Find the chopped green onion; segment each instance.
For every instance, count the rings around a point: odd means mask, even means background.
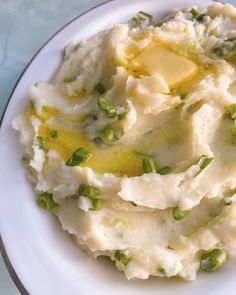
[[[156,27],[161,27],[163,24],[163,22],[159,21],[153,26]]]
[[[104,127],[99,133],[103,141],[104,140],[106,141],[104,142],[110,143],[114,142],[120,139],[120,137],[124,134],[124,130],[121,128],[114,128],[108,125],[109,126]]]
[[[21,162],[28,163],[29,162],[29,158],[28,155],[23,155],[21,159],[23,161]]]
[[[58,137],[58,131],[56,130],[52,130],[51,129],[50,134],[51,139],[57,139]]]
[[[188,94],[186,92],[185,94],[181,94],[180,97],[180,98],[183,102],[186,98]]]
[[[196,10],[193,8],[190,10],[190,12],[192,15],[193,19],[197,20],[198,22],[202,22],[203,21],[205,16],[207,15],[205,14],[201,14]]]
[[[78,148],[72,155],[66,163],[66,166],[78,166],[82,163],[88,160],[92,155],[90,152],[85,149],[81,147],[82,148]]]
[[[116,137],[115,138],[115,133],[113,128],[109,126],[106,126],[105,128],[100,131],[100,136],[101,134],[102,138],[104,138],[109,142],[114,142]]]
[[[234,41],[225,40],[223,43],[216,47],[212,49],[212,52],[216,55],[221,58],[228,58],[235,54],[236,52],[236,42]]]
[[[156,165],[154,161],[154,160],[149,157],[145,157],[142,162],[143,169],[145,173],[156,173],[157,171]]]
[[[131,19],[128,23],[130,28],[140,27],[147,26],[151,25],[153,17],[153,16],[145,12],[141,11],[139,11],[136,16]]]
[[[94,121],[98,120],[98,115],[96,114],[91,114],[90,116]]]
[[[93,140],[94,143],[100,147],[100,146],[104,144],[103,140],[99,137],[95,137]]]
[[[236,119],[236,103],[229,105],[228,109],[230,113],[230,115],[232,119]]]
[[[116,250],[114,256],[116,260],[120,262],[125,266],[131,261],[131,257],[130,257],[127,255],[121,250]]]
[[[224,41],[229,41],[233,42],[236,41],[236,37],[231,37],[233,38],[229,38]]]
[[[162,168],[158,170],[157,169],[157,173],[161,175],[165,175],[171,172],[173,170],[168,166],[166,166]]]
[[[82,184],[79,186],[78,193],[81,196],[87,197],[92,199],[96,199],[99,195],[100,197],[100,190],[97,188],[93,186]]]
[[[125,119],[129,111],[129,109],[128,108],[124,108],[122,111],[118,112],[117,116],[118,120],[122,120]]]
[[[203,254],[201,258],[200,265],[201,269],[206,272],[211,272],[219,269],[226,260],[226,254],[223,250],[216,248],[208,252]]]
[[[45,147],[43,138],[41,136],[37,136],[36,139],[38,144],[38,148],[44,150],[45,150]]]
[[[101,209],[102,201],[101,199],[92,199],[92,208],[90,208],[90,210],[95,211],[97,211]]]
[[[174,136],[167,139],[168,146],[170,147],[178,145],[183,144],[184,141],[183,138],[179,135],[178,134]]]
[[[152,21],[153,17],[153,16],[148,13],[143,11],[139,11],[138,13],[138,17],[141,19],[145,19],[146,18],[150,20],[148,21]]]
[[[131,204],[135,207],[139,206],[135,203],[136,202],[131,201]]]
[[[116,111],[114,107],[112,107],[104,97],[99,97],[97,101],[98,107],[102,110],[106,112],[107,117],[112,118],[114,118],[116,115]]]
[[[164,275],[166,274],[165,269],[162,267],[160,267],[156,270],[158,270],[158,272]]]
[[[70,76],[72,77],[68,77],[64,78],[63,82],[66,83],[68,83],[76,81],[77,77],[75,76]]]
[[[34,108],[34,102],[35,101],[31,100],[29,102],[30,107],[33,108]]]
[[[95,87],[96,92],[99,92],[97,93],[102,94],[106,91],[104,86],[100,83],[98,83]]]
[[[199,160],[198,160],[196,164],[199,163],[200,163],[200,165],[199,170],[195,173],[193,177],[195,177],[199,175],[207,166],[211,164],[214,159],[213,157],[209,157],[205,155],[202,155]]]
[[[225,197],[224,199],[223,197],[222,204],[224,206],[228,206],[232,204],[232,199],[229,197]]]
[[[53,198],[53,195],[51,193],[45,192],[41,194],[40,194],[38,198],[37,202],[40,207],[45,210],[50,210],[56,207],[58,205],[54,202]]]
[[[172,214],[174,219],[178,221],[182,220],[184,218],[188,215],[190,211],[184,211],[182,210],[178,207],[174,207],[172,210]]]

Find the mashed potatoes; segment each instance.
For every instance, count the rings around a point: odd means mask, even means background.
[[[128,279],[135,278],[146,279],[150,276],[179,276],[188,280],[195,279],[197,270],[212,271],[218,269],[228,258],[236,256],[236,82],[236,10],[228,4],[215,3],[202,11],[192,7],[173,12],[160,21],[155,20],[148,14],[141,12],[127,24],[116,24],[109,30],[100,32],[91,38],[76,45],[70,44],[66,47],[64,61],[51,82],[39,82],[29,88],[30,107],[13,121],[13,127],[20,133],[20,141],[25,149],[24,161],[30,172],[30,178],[39,197],[38,202],[44,208],[51,209],[61,222],[62,228],[73,236],[75,243],[96,257],[100,255],[109,256]]]

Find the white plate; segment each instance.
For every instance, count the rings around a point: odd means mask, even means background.
[[[26,93],[29,86],[38,81],[50,79],[62,60],[62,50],[67,43],[72,40],[76,42],[89,37],[98,31],[109,27],[114,23],[127,20],[140,10],[156,14],[163,13],[170,9],[177,8],[196,3],[203,6],[212,3],[207,0],[167,0],[163,1],[151,0],[117,0],[98,7],[77,18],[54,36],[40,51],[28,66],[17,85],[12,95],[3,120],[0,135],[0,161],[1,165],[0,176],[0,230],[3,243],[9,259],[5,258],[9,268],[12,266],[18,276],[13,275],[16,282],[23,289],[23,285],[30,294],[49,295],[55,294],[104,295],[150,295],[154,294],[163,295],[177,294],[186,295],[212,294],[216,295],[223,294],[234,294],[236,285],[234,278],[235,267],[232,262],[225,265],[223,269],[211,274],[200,274],[199,279],[191,283],[175,280],[152,278],[145,281],[132,280],[128,282],[124,276],[115,269],[114,265],[105,259],[94,260],[75,247],[67,234],[63,232],[56,218],[50,214],[38,209],[33,191],[27,181],[20,161],[22,152],[18,142],[18,136],[11,126],[12,119],[23,111],[27,104]]]

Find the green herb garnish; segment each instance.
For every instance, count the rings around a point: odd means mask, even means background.
[[[164,268],[162,267],[160,267],[156,270],[158,270],[158,272],[164,275],[166,274],[166,272]]]
[[[78,148],[72,155],[66,163],[66,166],[78,166],[82,163],[88,160],[92,155],[90,152],[85,149],[81,147],[82,148]]]
[[[104,86],[100,83],[98,83],[95,87],[95,91],[100,94],[103,95],[101,94],[105,93],[105,91],[106,91]]]
[[[164,167],[158,170],[157,171],[158,174],[163,175],[169,174],[172,170],[171,167],[167,166]]]
[[[118,120],[122,120],[125,119],[129,111],[129,108],[125,108],[117,112],[117,116]]]
[[[175,220],[179,221],[186,217],[189,213],[191,211],[184,211],[182,210],[178,207],[174,207],[172,210],[172,215]]]
[[[205,14],[200,14],[196,9],[192,8],[190,11],[190,12],[192,15],[193,19],[198,20],[196,21],[201,22],[203,21],[205,16],[207,15]]]
[[[235,38],[231,38],[226,40],[219,45],[212,49],[212,51],[217,57],[224,58],[229,58],[235,54],[236,52],[236,42]]]
[[[39,150],[40,149],[45,150],[45,147],[43,138],[41,136],[37,136],[36,138]]]
[[[93,186],[82,184],[79,187],[78,192],[79,196],[84,196],[92,199],[96,199],[99,195],[100,197],[100,190],[97,188]]]
[[[232,119],[236,119],[236,103],[230,105],[229,104],[228,109],[230,113],[230,115]]]
[[[130,257],[127,255],[121,250],[116,250],[114,254],[115,259],[119,262],[123,264],[125,266],[131,261],[131,257]]]
[[[203,254],[201,258],[200,265],[201,269],[206,272],[211,272],[219,269],[226,260],[226,254],[223,250],[216,248],[208,252]]]
[[[70,76],[72,77],[68,77],[64,78],[63,82],[66,83],[68,83],[76,81],[77,77],[75,76]]]
[[[90,210],[95,211],[97,211],[101,209],[102,201],[101,199],[92,199],[92,208],[90,208]]]
[[[143,169],[145,173],[156,173],[157,171],[156,165],[154,160],[147,156],[144,159],[143,157],[142,163]]]
[[[128,23],[130,28],[141,27],[147,26],[151,25],[153,18],[153,16],[145,12],[141,11],[139,11],[136,16],[133,17]]]
[[[205,155],[202,155],[199,160],[198,160],[196,164],[200,163],[198,164],[200,164],[199,170],[195,173],[193,177],[195,177],[199,175],[207,166],[211,164],[214,159],[213,157],[209,157]]]
[[[105,126],[99,133],[101,139],[106,143],[112,143],[120,139],[120,137],[124,134],[124,130],[121,128],[116,128],[109,125],[107,126]],[[98,139],[97,140],[98,142]]]
[[[116,111],[114,107],[109,104],[107,100],[103,97],[99,97],[97,101],[97,104],[100,109],[104,111],[105,111],[106,114],[108,118],[114,118],[116,115]]]
[[[58,137],[58,131],[56,130],[51,130],[50,133],[50,138],[53,139],[57,139]]]
[[[45,192],[41,194],[38,197],[38,198],[37,202],[40,207],[45,210],[50,210],[56,207],[58,205],[54,202],[53,197],[53,195],[51,193]]]
[[[135,207],[139,206],[135,203],[136,202],[131,201],[131,204]]]

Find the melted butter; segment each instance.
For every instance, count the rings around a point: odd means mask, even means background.
[[[80,166],[86,166],[98,173],[106,173],[121,174],[131,176],[138,176],[143,174],[142,163],[142,157],[138,154],[130,147],[120,145],[116,144],[106,149],[98,149],[96,145],[79,132],[69,131],[58,126],[45,124],[45,119],[47,119],[51,116],[58,114],[54,109],[48,108],[42,112],[42,116],[37,115],[33,107],[29,107],[24,114],[25,118],[29,120],[32,116],[36,116],[42,123],[39,129],[39,135],[43,138],[46,149],[52,149],[58,152],[58,153],[65,162],[70,158],[74,151],[80,147],[82,147],[90,151],[93,155],[90,159]],[[50,134],[51,130],[58,130],[58,139],[51,139]]]
[[[206,78],[206,76],[210,74],[215,72],[215,70],[214,65],[210,66],[206,68],[204,66],[200,65],[199,65],[198,69],[198,74],[193,77],[190,79],[189,79],[180,85],[176,87],[171,89],[171,93],[174,95],[176,95],[187,94],[191,89],[191,88],[202,80]]]
[[[94,155],[80,166],[89,167],[94,171],[98,173],[105,173],[107,172],[115,174],[125,174],[129,176],[137,176],[143,174],[142,165],[142,158],[137,154],[130,148],[126,146],[116,145],[110,147],[106,149],[98,149],[97,146],[87,139],[85,136],[78,132],[74,132],[65,130],[57,126],[47,125],[44,124],[40,126],[39,135],[43,137],[45,144],[46,148],[56,150],[61,157],[65,162],[70,158],[74,151],[80,147],[82,147],[90,151]],[[50,130],[58,130],[58,138],[54,140],[50,138]]]
[[[46,120],[54,116],[60,115],[59,114],[59,113],[58,109],[52,107],[44,106],[43,105],[42,110],[40,116],[41,117]]]
[[[46,120],[54,116],[55,116],[59,115],[59,111],[55,108],[50,107],[46,106],[43,106],[42,109],[41,113],[39,116],[36,112],[34,107],[32,106],[30,106],[24,113],[24,115],[26,119],[30,119],[32,117],[30,116],[35,116],[42,121]]]
[[[127,57],[126,69],[128,73],[136,78],[141,78],[152,75],[157,70],[154,67],[158,68],[157,59],[155,62],[155,51],[153,55],[152,51],[150,57],[148,51],[155,47],[162,48],[165,52],[164,56],[159,54],[159,59],[164,61],[164,68],[167,64],[167,75],[176,76],[176,68],[184,68],[180,61],[183,59],[190,62],[189,66],[193,68],[188,71],[189,75],[182,76],[182,80],[177,77],[178,79],[171,77],[172,81],[178,82],[176,83],[169,83],[170,91],[173,95],[179,95],[187,93],[191,88],[195,84],[199,82],[207,76],[208,74],[216,72],[214,65],[207,66],[200,64],[197,56],[193,54],[189,55],[185,53],[177,51],[176,48],[172,48],[172,44],[167,43],[157,41],[159,42],[153,42],[147,47],[143,49],[131,47],[127,47]],[[168,56],[169,52],[174,55],[174,58],[177,59],[177,63],[179,63],[179,66],[172,62],[170,64]],[[138,62],[140,55],[142,60],[141,64]],[[160,93],[165,93],[161,88],[160,89]],[[145,67],[145,63],[149,63],[147,67]],[[178,56],[180,57],[178,62]],[[144,63],[142,66],[142,61]],[[149,70],[151,69],[151,74]],[[146,58],[148,57],[148,61]],[[170,70],[170,74],[168,73]]]
[[[167,83],[169,87],[174,87],[193,77],[197,73],[198,69],[197,65],[193,61],[170,50],[164,47],[159,45],[155,45],[148,48],[142,53],[135,57],[132,62],[134,66],[141,70],[143,69],[151,75],[160,74]]]

